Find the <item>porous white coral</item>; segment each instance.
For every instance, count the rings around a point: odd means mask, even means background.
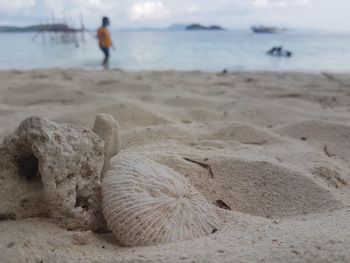
[[[210,204],[188,181],[185,177],[173,170],[138,154],[130,153],[121,153],[112,159],[103,179],[102,184],[103,211],[109,228],[112,230],[120,244],[126,246],[145,246],[178,241],[189,240],[206,236],[221,228],[222,222],[215,207]]]
[[[69,124],[58,124],[41,117],[31,117],[22,122],[16,132],[6,138],[0,148],[1,155],[0,160],[1,166],[9,171],[6,179],[10,182],[17,182],[17,186],[13,183],[13,188],[8,188],[10,184],[5,184],[0,187],[0,193],[12,192],[11,206],[6,206],[4,213],[13,214],[18,218],[36,215],[43,212],[47,213],[52,217],[60,220],[68,228],[83,228],[96,230],[104,225],[99,196],[100,177],[104,162],[104,143],[102,139],[90,130],[82,128]],[[31,188],[42,196],[37,198],[34,204],[30,197],[22,200],[16,200],[27,195],[26,191]],[[24,211],[23,206],[27,206],[29,208]],[[44,203],[39,203],[40,199]]]

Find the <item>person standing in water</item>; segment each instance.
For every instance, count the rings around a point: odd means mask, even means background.
[[[102,64],[102,66],[106,69],[110,68],[109,67],[110,49],[111,47],[114,51],[115,49],[113,43],[110,36],[110,33],[107,27],[110,25],[110,22],[108,17],[103,17],[102,21],[102,25],[98,30],[97,34],[100,48],[104,54],[104,58]]]

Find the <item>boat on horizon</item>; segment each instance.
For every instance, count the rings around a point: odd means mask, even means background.
[[[252,26],[251,29],[254,33],[269,33],[273,34],[274,33],[281,33],[286,31],[286,29],[281,27],[271,27],[265,26],[259,25],[261,26]]]

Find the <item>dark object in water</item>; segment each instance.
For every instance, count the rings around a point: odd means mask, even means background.
[[[251,29],[254,33],[267,33],[271,34],[278,33],[282,33],[286,31],[286,29],[285,28],[277,27],[271,27],[265,26],[259,25],[261,26],[252,26]]]
[[[220,76],[224,76],[228,74],[230,72],[226,69],[224,69],[224,70],[218,73],[217,75]]]
[[[282,46],[277,46],[279,47],[274,47],[267,52],[267,54],[271,56],[282,57],[291,57],[293,55],[291,51],[285,50],[284,50]]]

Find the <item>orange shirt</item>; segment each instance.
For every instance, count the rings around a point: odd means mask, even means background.
[[[100,47],[107,48],[111,47],[112,46],[112,42],[109,31],[106,27],[101,27],[98,31],[97,33],[99,41],[99,43]]]

